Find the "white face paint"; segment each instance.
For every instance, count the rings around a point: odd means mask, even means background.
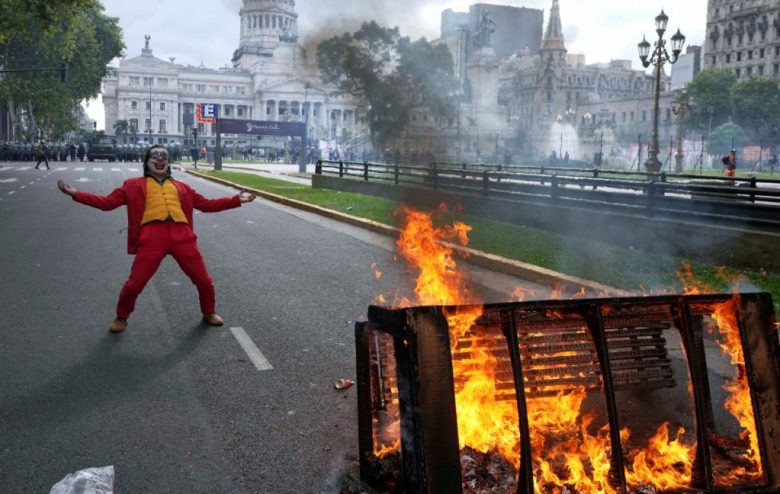
[[[163,178],[167,176],[169,167],[169,156],[167,151],[162,148],[153,148],[150,153],[150,157],[147,163],[147,167],[153,175],[159,178]]]

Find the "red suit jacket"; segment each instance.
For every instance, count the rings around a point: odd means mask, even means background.
[[[121,187],[116,189],[106,196],[80,191],[72,198],[76,201],[105,211],[110,211],[122,205],[127,205],[128,230],[127,245],[129,254],[136,254],[142,226],[141,222],[145,206],[147,176],[127,179]],[[191,227],[193,226],[193,208],[206,212],[216,212],[242,206],[238,195],[216,199],[208,199],[198,193],[188,185],[179,181],[171,180],[178,191],[182,209]]]

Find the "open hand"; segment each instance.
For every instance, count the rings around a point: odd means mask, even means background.
[[[72,197],[76,195],[77,191],[77,189],[60,179],[57,183],[58,188],[64,193]]]
[[[249,191],[242,190],[239,195],[240,202],[243,203],[252,202],[256,197],[257,196],[253,193],[247,192]]]

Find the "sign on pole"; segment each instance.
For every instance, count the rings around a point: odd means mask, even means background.
[[[197,122],[202,123],[207,123],[214,124],[218,116],[218,106],[213,103],[197,103],[196,108]]]

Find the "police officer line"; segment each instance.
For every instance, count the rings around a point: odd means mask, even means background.
[[[105,170],[118,172],[122,171],[133,172],[140,172],[141,170],[140,166],[126,167],[121,168],[117,167],[81,166],[54,166],[50,164],[51,171],[97,171],[101,172]],[[36,171],[34,166],[16,166],[0,165],[0,172],[7,170],[21,171],[28,170]],[[45,170],[45,166],[41,165],[37,171]]]

